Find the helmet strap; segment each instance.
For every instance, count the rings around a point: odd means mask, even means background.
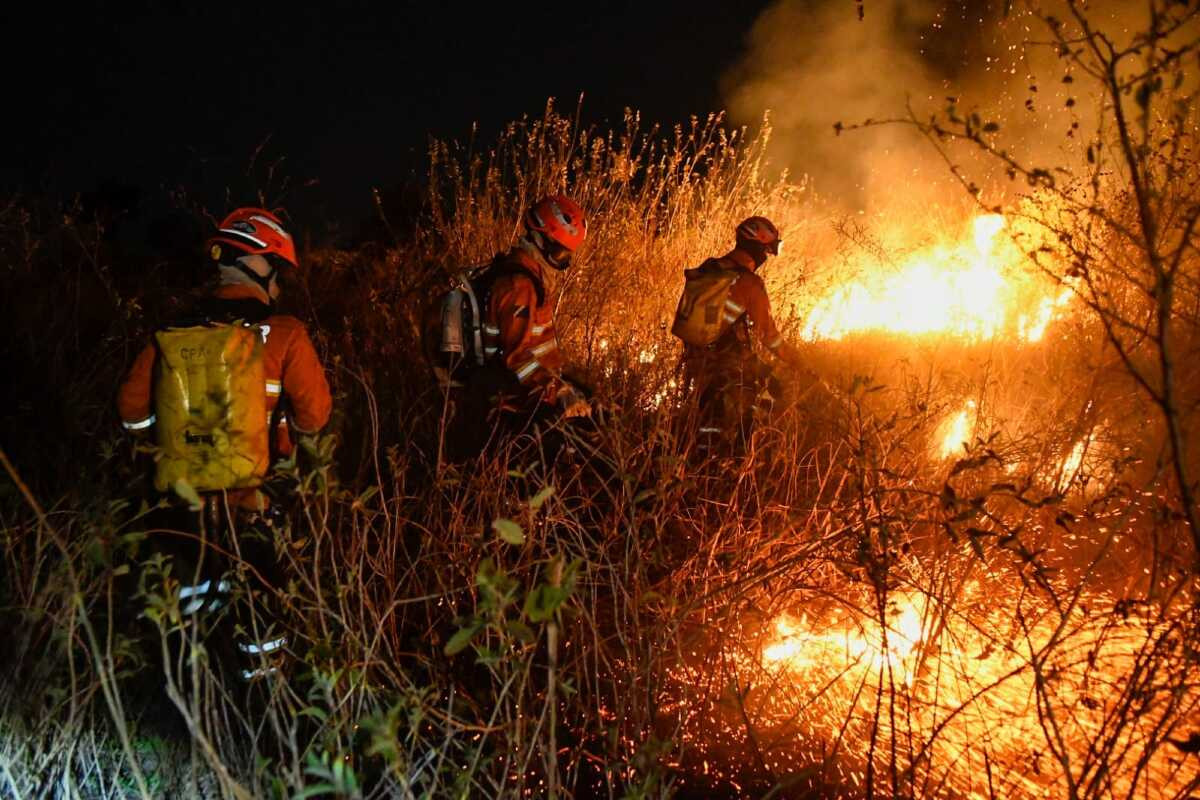
[[[243,264],[240,259],[233,264],[236,268],[248,277],[257,285],[261,288],[268,298],[268,304],[274,305],[274,299],[272,298],[270,289],[272,281],[276,279],[279,270],[273,265],[266,276],[260,275],[256,272]]]
[[[737,248],[743,251],[753,260],[756,270],[762,266],[767,260],[768,254],[766,247],[760,242],[748,240],[739,240],[737,243]]]
[[[522,238],[520,244],[525,249],[543,266],[552,266],[546,256],[541,243],[542,239],[540,232],[529,230],[526,235]]]
[[[534,230],[530,232],[532,242],[541,254],[545,257],[546,251],[546,237],[539,231]]]

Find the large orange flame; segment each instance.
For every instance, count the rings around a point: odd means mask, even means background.
[[[838,340],[856,332],[879,331],[910,335],[941,334],[981,341],[1003,336],[1029,342],[1039,341],[1058,311],[1069,301],[1070,293],[1038,280],[1018,247],[1001,233],[1008,225],[1003,215],[986,213],[973,219],[968,234],[919,250],[895,265],[865,264],[858,279],[835,287],[806,313],[803,335],[808,340]]]

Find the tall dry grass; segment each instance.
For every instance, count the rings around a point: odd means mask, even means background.
[[[0,792],[17,797],[235,796],[460,797],[573,796],[1188,796],[1198,785],[1188,737],[1199,729],[1189,553],[1134,400],[1101,369],[1103,350],[1085,316],[1061,326],[1041,345],[921,345],[874,336],[810,346],[811,359],[839,388],[838,398],[782,398],[743,459],[698,459],[686,427],[668,322],[683,269],[725,249],[737,219],[762,212],[781,222],[789,245],[768,276],[776,293],[804,293],[806,272],[854,255],[862,244],[799,184],[771,177],[763,157],[769,130],[730,132],[716,116],[664,132],[643,130],[635,113],[616,131],[592,130],[552,110],[512,125],[487,147],[433,144],[424,214],[385,244],[312,251],[286,302],[311,324],[338,398],[333,428],[292,467],[299,497],[279,546],[290,580],[280,591],[296,660],[290,676],[247,691],[214,667],[215,644],[184,624],[169,590],[178,568],[157,555],[157,509],[141,506],[143,470],[117,433],[108,402],[132,346],[163,316],[182,281],[114,258],[99,229],[14,199],[0,218],[6,280],[6,363],[18,364],[8,399],[23,404],[57,386],[60,399],[16,411],[5,434],[3,631],[8,644],[0,693]],[[527,437],[463,465],[438,463],[442,404],[419,359],[419,317],[450,269],[484,260],[513,241],[527,200],[563,188],[591,211],[588,243],[559,287],[563,347],[608,412],[598,431],[566,431],[576,453],[548,469]],[[981,408],[962,451],[945,461],[931,450],[943,417],[969,397]],[[1073,442],[1102,416],[1112,456],[1061,468]],[[899,641],[898,614],[919,609],[921,635]],[[768,648],[791,642],[804,655],[789,661]]]

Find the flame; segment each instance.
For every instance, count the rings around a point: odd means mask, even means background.
[[[650,400],[648,410],[655,410],[660,409],[663,403],[678,387],[678,381],[674,378],[670,378],[661,388],[656,391]]]
[[[964,582],[956,595],[938,598],[912,587],[891,592],[882,623],[868,592],[857,604],[844,602],[823,613],[819,608],[773,617],[758,648],[724,648],[721,655],[737,672],[736,686],[759,688],[741,693],[729,728],[685,733],[689,745],[707,754],[708,744],[735,741],[749,723],[762,738],[796,742],[795,749],[773,748],[769,765],[781,773],[804,769],[829,757],[820,744],[807,754],[803,742],[839,743],[838,775],[850,785],[861,784],[867,760],[885,758],[890,748],[930,740],[914,770],[956,797],[995,797],[990,781],[1006,787],[1003,797],[1059,797],[1059,774],[1030,768],[1045,734],[1037,687],[1041,680],[1056,699],[1060,733],[1073,758],[1082,756],[1105,728],[1116,687],[1135,667],[1150,638],[1166,634],[1166,628],[1146,617],[1087,612],[1086,608],[1113,608],[1111,599],[1091,595],[1063,618],[993,576]],[[695,664],[675,673],[678,712],[694,722],[702,720],[696,688],[712,684],[713,655],[695,653]],[[1146,764],[1154,796],[1169,796],[1189,778],[1171,765],[1171,753],[1161,747]],[[1053,675],[1037,672],[1037,656],[1050,640],[1088,657],[1056,663]],[[1124,729],[1118,740],[1133,753],[1142,745],[1147,732],[1136,725]],[[1129,775],[1113,775],[1114,796],[1128,788]],[[1014,621],[1022,619],[1022,634],[1014,638]],[[985,777],[977,767],[983,760],[991,765]]]
[[[988,214],[977,217],[972,223],[973,233],[973,239],[977,250],[985,257],[990,254],[994,246],[996,236],[1006,227],[1006,219],[1001,214]]]
[[[849,663],[866,664],[877,670],[886,663],[895,668],[900,667],[923,639],[923,605],[914,594],[899,594],[892,600],[891,619],[888,625],[826,633],[810,632],[807,618],[782,615],[775,622],[776,640],[762,650],[764,663],[791,670],[820,667],[843,660]]]
[[[937,455],[942,459],[948,459],[957,455],[964,450],[969,439],[974,422],[976,403],[972,400],[968,400],[964,408],[948,419],[940,426],[935,437]]]
[[[1084,454],[1090,442],[1091,435],[1076,442],[1072,449],[1063,461],[1060,470],[1060,474],[1067,478],[1074,475],[1082,465]]]
[[[1059,490],[1084,487],[1098,478],[1103,483],[1112,477],[1111,462],[1115,454],[1110,447],[1106,446],[1098,440],[1105,432],[1106,423],[1101,423],[1074,442],[1070,449],[1057,463],[1044,470],[1041,476]]]
[[[1025,259],[1019,248],[998,236],[1008,225],[1001,214],[985,214],[973,219],[968,236],[917,251],[893,270],[878,264],[858,280],[841,285],[819,300],[807,314],[802,336],[810,340],[826,339],[839,340],[853,333],[873,330],[910,335],[945,334],[973,340],[986,340],[1010,335],[1027,342],[1037,342],[1071,296],[1068,289],[1051,296],[1044,286],[1035,286],[1028,271],[1022,273]],[[1020,312],[1031,306],[1037,309],[1033,314]]]
[[[1055,317],[1057,312],[1069,303],[1073,290],[1069,287],[1064,287],[1053,297],[1045,296],[1039,302],[1037,313],[1027,315],[1023,315],[1019,318],[1018,327],[1020,338],[1026,341],[1033,342],[1040,341],[1044,336],[1046,329]]]

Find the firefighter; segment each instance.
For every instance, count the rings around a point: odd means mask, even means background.
[[[514,247],[496,257],[472,282],[482,308],[482,340],[485,364],[469,373],[456,421],[459,432],[458,458],[477,453],[498,424],[509,434],[540,422],[591,416],[591,405],[582,389],[563,375],[564,362],[554,328],[554,306],[547,295],[546,271],[563,271],[569,268],[572,255],[585,240],[586,224],[583,210],[572,199],[560,194],[541,198],[526,211],[523,220],[524,234]]]
[[[754,339],[767,351],[794,369],[801,383],[815,384],[817,376],[805,367],[801,353],[781,335],[773,318],[764,282],[756,272],[769,258],[778,254],[783,241],[776,226],[763,216],[748,217],[735,228],[735,249],[685,272],[685,284],[672,332],[685,342],[683,365],[686,378],[698,400],[700,449],[709,451],[718,440],[732,444],[737,452],[743,451],[751,433],[755,411],[765,411],[763,400],[778,397],[782,388],[772,369],[755,354]]]
[[[315,435],[329,421],[332,400],[324,371],[305,326],[293,316],[276,313],[280,273],[298,267],[294,242],[278,217],[260,208],[239,208],[227,216],[205,245],[217,278],[216,287],[152,337],[121,382],[117,405],[124,428],[144,438],[153,433],[157,446],[155,485],[159,492],[180,491],[181,482],[202,496],[206,513],[200,517],[201,544],[167,547],[191,562],[186,569],[177,569],[179,610],[186,616],[217,611],[230,600],[234,567],[221,553],[239,553],[251,573],[279,586],[271,503],[263,489],[273,463],[292,454],[295,436]],[[271,622],[239,616],[234,642],[242,679],[253,680],[275,671],[287,648],[287,637]],[[233,518],[213,527],[211,520],[233,508]],[[222,539],[207,548],[205,538]],[[224,535],[236,530],[236,541]]]

